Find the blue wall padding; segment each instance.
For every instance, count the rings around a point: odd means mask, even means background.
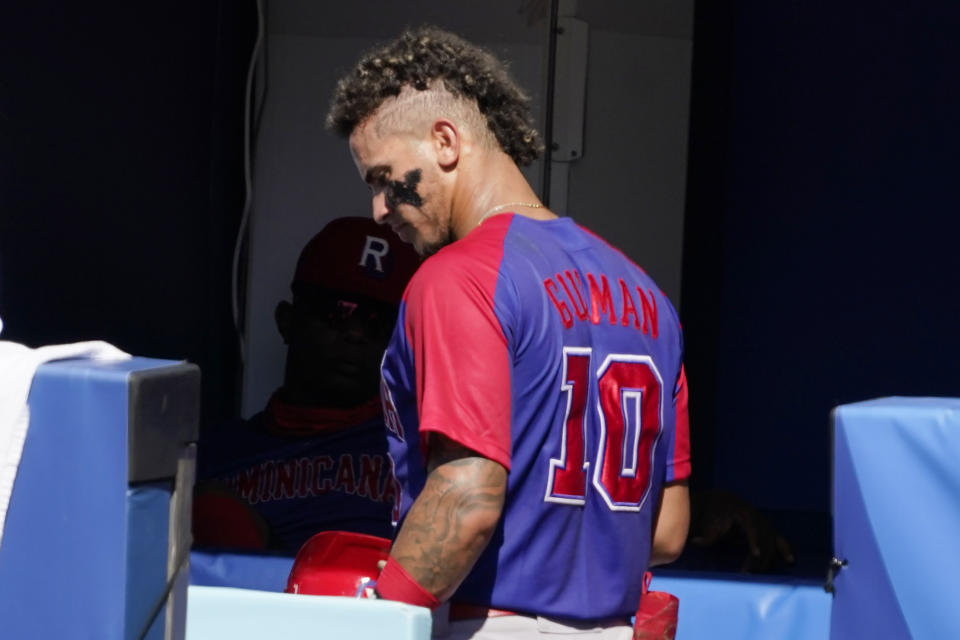
[[[828,636],[831,598],[823,589],[822,583],[792,579],[777,580],[773,579],[674,571],[662,571],[653,578],[652,588],[671,592],[681,598],[678,640],[721,640],[725,638],[749,640],[826,640]],[[293,562],[292,558],[274,556],[194,550],[191,554],[190,568],[191,586],[232,587],[265,591],[282,591]],[[191,599],[188,611],[195,605]]]
[[[836,555],[849,562],[837,578],[832,626],[837,640],[855,637],[893,638],[960,638],[960,608],[956,604],[960,564],[960,399],[925,398],[888,398],[838,407],[834,413],[834,538]],[[877,630],[864,636],[864,628]]]
[[[128,581],[132,588],[127,590],[125,635],[126,640],[136,640],[149,625],[150,631],[146,636],[147,640],[154,638],[162,639],[165,625],[165,609],[157,606],[164,597],[167,581],[167,554],[169,543],[169,512],[172,487],[170,481],[136,486],[127,491],[127,529],[128,533],[127,568]]]
[[[232,587],[265,591],[280,592],[285,589],[288,577],[294,561],[293,557],[219,552],[208,550],[193,550],[190,555],[190,584],[199,586],[222,587]]]
[[[29,399],[30,425],[10,504],[0,555],[0,614],[5,634],[12,638],[122,638],[123,622],[126,529],[127,401],[126,368],[118,366],[90,367],[86,361],[70,361],[43,365],[36,371]]]
[[[706,574],[663,570],[655,573],[650,589],[672,593],[680,599],[676,640],[827,640],[829,636],[831,599],[820,583],[797,579],[777,579],[720,574]]]
[[[100,363],[87,360],[60,361],[38,367],[29,396],[30,425],[7,516],[0,555],[0,634],[4,638],[69,638],[73,640],[118,640],[125,637],[125,609],[128,589],[139,588],[129,581],[127,535],[128,396],[129,372],[173,364],[169,361],[135,358],[124,362]],[[160,525],[163,537],[167,536],[167,515]]]
[[[281,638],[323,640],[429,640],[432,621],[429,609],[383,600],[363,600],[343,597],[299,595],[217,587],[190,586],[188,593],[186,640],[258,640]]]
[[[832,612],[831,633],[833,639],[838,640],[862,638],[910,638],[909,632],[872,528],[852,461],[845,431],[838,429],[834,435],[834,544],[836,557],[848,562],[834,580],[837,603]]]

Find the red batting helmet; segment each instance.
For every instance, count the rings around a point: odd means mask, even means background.
[[[310,538],[298,552],[288,579],[285,592],[314,595],[334,595],[355,597],[366,582],[375,580],[380,572],[377,562],[388,559],[390,544],[389,540],[375,536],[343,531],[329,531],[319,533]]]

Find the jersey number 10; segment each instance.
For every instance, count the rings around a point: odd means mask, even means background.
[[[609,354],[593,376],[591,370],[592,351],[588,348],[565,347],[561,392],[566,395],[567,403],[559,458],[551,459],[545,501],[577,505],[584,505],[590,476],[592,484],[612,511],[639,511],[647,498],[651,484],[654,451],[661,432],[663,404],[662,379],[652,359],[646,355]],[[587,405],[589,386],[595,378],[597,387],[596,415],[592,420]],[[586,444],[592,440],[597,443],[595,454],[590,460]]]

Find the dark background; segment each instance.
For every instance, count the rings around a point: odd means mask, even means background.
[[[257,20],[253,3],[221,2],[76,3],[60,0],[5,4],[0,13],[0,315],[6,324],[1,338],[36,345],[102,338],[137,356],[188,359],[202,366],[205,420],[235,413],[238,359],[230,312],[230,274],[233,246],[244,197],[242,156],[244,83]]]
[[[687,214],[685,232],[682,313],[687,342],[696,484],[724,486],[777,513],[781,525],[797,543],[821,548],[829,543],[830,440],[829,411],[838,404],[891,395],[960,395],[957,361],[960,323],[957,198],[960,95],[958,84],[960,5],[948,0],[927,1],[921,8],[885,0],[877,2],[697,2],[696,11]]]
[[[801,546],[829,549],[830,409],[838,404],[887,395],[960,395],[957,367],[960,269],[956,255],[960,89],[958,83],[960,8],[954,0],[929,0],[921,9],[890,0],[842,3],[705,0],[696,4],[688,186],[681,313],[686,333],[694,444],[695,486],[731,488],[775,515]],[[253,3],[183,2],[84,5],[52,0],[4,7],[0,16],[0,313],[6,325],[2,338],[35,346],[98,337],[138,355],[188,359],[201,365],[204,378],[204,422],[226,419],[237,412],[239,370],[229,302],[231,252],[243,204],[242,155],[244,81],[256,27]]]

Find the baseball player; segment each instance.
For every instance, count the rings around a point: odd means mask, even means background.
[[[198,487],[194,512],[194,537],[199,546],[273,549],[293,555],[310,536],[320,531],[344,530],[390,538],[397,493],[389,462],[379,394],[379,367],[387,340],[394,325],[401,292],[420,261],[414,252],[387,230],[366,218],[341,218],[333,221],[309,241],[300,255],[292,285],[293,300],[279,302],[275,313],[278,329],[288,347],[283,385],[273,394],[266,409],[249,420],[203,432],[199,446]]]
[[[546,210],[517,167],[535,159],[542,145],[532,125],[527,98],[492,55],[445,31],[425,28],[402,33],[396,40],[364,56],[338,84],[326,122],[346,138],[359,173],[372,189],[373,216],[428,258],[408,284],[382,367],[383,399],[391,453],[402,488],[400,525],[390,555],[375,587],[380,597],[436,608],[449,600],[449,638],[533,637],[556,632],[592,638],[631,638],[630,616],[637,610],[647,566],[672,560],[681,552],[688,525],[689,446],[681,333],[674,308],[649,277],[619,251],[574,222]]]

